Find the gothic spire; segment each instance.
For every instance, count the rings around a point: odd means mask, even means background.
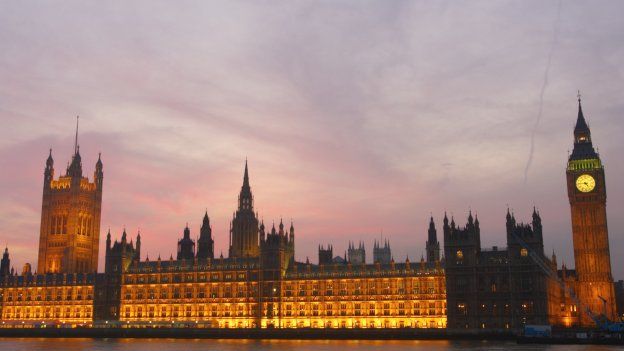
[[[247,188],[251,187],[249,185],[248,166],[247,160],[246,158],[245,163],[244,178],[243,183],[243,187],[247,187]]]
[[[79,120],[79,116],[77,116],[76,121],[76,127],[75,140],[74,151],[74,155],[78,154],[79,150],[78,141],[78,136]]]
[[[598,158],[598,154],[594,150],[591,139],[591,133],[584,116],[581,104],[580,91],[578,97],[578,112],[576,124],[574,130],[574,146],[572,154],[570,156],[570,160],[594,159]]]
[[[82,178],[82,168],[81,157],[79,152],[78,137],[78,122],[79,118],[77,115],[76,130],[74,149],[74,154],[72,158],[71,164],[67,167],[67,175],[73,178]]]
[[[209,227],[210,223],[209,217],[207,211],[206,209],[205,214],[203,218],[203,225],[208,225]]]
[[[46,161],[46,164],[47,168],[52,168],[54,163],[52,155],[52,150],[50,147],[49,152],[49,156]]]
[[[578,98],[578,111],[577,120],[574,131],[576,137],[577,133],[587,132],[585,133],[589,134],[590,131],[583,114],[581,102],[581,96],[579,91]]]
[[[437,230],[436,230],[434,221],[432,216],[431,215],[430,220],[428,232],[428,237],[427,244],[432,244],[436,242],[437,242]]]
[[[245,166],[243,183],[239,197],[239,211],[244,210],[248,210],[253,212],[253,198],[250,187],[249,180],[247,160],[245,162]]]

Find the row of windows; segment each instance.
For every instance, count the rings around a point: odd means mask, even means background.
[[[132,291],[126,290],[123,296],[126,300],[139,299],[166,299],[170,298],[177,299],[184,298],[188,299],[195,298],[226,298],[239,297],[237,298],[247,297],[247,289],[233,290],[229,287],[227,287],[222,290],[216,289],[214,290],[208,289],[195,292],[193,288],[182,289],[178,288],[172,289],[160,289],[162,290],[150,289],[145,290],[141,289],[133,292]],[[257,294],[257,289],[254,287],[249,291],[252,296]]]
[[[93,300],[92,289],[77,289],[74,291],[71,289],[65,289],[59,288],[57,289],[47,289],[43,291],[39,289],[29,289],[25,292],[22,290],[12,290],[6,291],[0,295],[3,300],[7,302],[18,301],[43,301],[45,298],[45,301],[68,301]]]
[[[360,289],[350,290],[344,289],[336,290],[329,288],[320,291],[314,288],[310,294],[308,290],[299,290],[296,296],[317,296],[321,295],[328,296],[332,296],[336,294],[340,296],[355,295],[402,295],[410,293],[413,294],[439,294],[444,293],[444,289],[428,288],[422,288],[416,287],[409,290],[401,288],[377,288],[373,287],[368,289]],[[291,290],[285,290],[284,296],[288,297],[295,296],[294,292]]]
[[[56,235],[65,234],[68,232],[68,217],[67,213],[62,215],[52,215],[50,222],[50,234]],[[78,235],[89,236],[92,231],[93,222],[92,215],[80,213],[78,217],[76,228],[76,234]]]
[[[303,289],[309,289],[318,290],[322,281],[326,289],[334,289],[334,284],[337,289],[348,289],[362,290],[368,287],[387,288],[396,288],[406,290],[406,287],[411,286],[415,289],[423,293],[429,290],[437,288],[443,288],[444,282],[443,278],[437,279],[418,279],[404,278],[390,281],[382,280],[341,280],[306,281],[284,285],[284,290]],[[226,273],[216,273],[210,274],[200,273],[196,275],[192,273],[184,274],[161,274],[139,275],[126,275],[124,278],[124,284],[144,284],[196,282],[223,281],[247,281],[248,275],[244,272],[230,272]]]
[[[236,297],[240,298],[257,296],[258,292],[257,286],[252,286],[248,288],[244,285],[240,286],[214,286],[199,288],[190,287],[182,288],[177,287],[173,288],[149,288],[129,289],[125,288],[123,296],[126,300],[139,299],[166,299],[170,298],[177,299],[184,298],[188,299],[197,298],[231,298]],[[403,295],[407,292],[402,289],[373,289],[365,291],[356,290],[354,291],[340,290],[336,292],[338,296],[357,296],[366,294],[371,295]],[[422,291],[415,287],[411,292],[414,294],[442,294],[445,292],[430,288]],[[300,290],[298,296],[320,296],[321,294],[316,290],[308,291],[304,290]],[[321,292],[323,296],[334,296],[335,291],[331,289],[327,289]],[[284,292],[283,296],[288,297],[294,296],[292,290],[288,290]]]
[[[212,274],[200,273],[196,275],[192,273],[184,274],[180,273],[176,274],[166,274],[134,275],[128,275],[124,277],[124,282],[127,284],[160,283],[166,283],[171,282],[175,283],[188,282],[197,282],[220,281],[224,280],[227,281],[232,281],[236,280],[241,281],[245,281],[247,277],[247,274],[243,272],[238,273],[234,272],[229,272],[227,273],[216,273]]]
[[[408,315],[421,316],[437,316],[446,314],[443,301],[436,302],[425,302],[413,304],[402,302],[392,306],[388,303],[381,304],[367,303],[362,304],[358,303],[354,304],[341,303],[337,304],[329,304],[299,305],[285,304],[282,314],[287,317],[294,316],[404,316]],[[186,306],[169,305],[161,306],[126,306],[122,308],[124,318],[165,317],[240,317],[256,315],[257,304],[233,304],[229,305],[223,304],[214,304],[209,307],[204,305]],[[279,315],[279,310],[274,304],[273,308],[265,308],[263,315]]]
[[[61,307],[52,308],[48,307],[44,308],[19,308],[7,308],[3,311],[2,318],[4,320],[37,318],[35,319],[44,318],[54,318],[79,319],[83,318],[87,319],[92,317],[92,307],[70,307],[60,308]]]

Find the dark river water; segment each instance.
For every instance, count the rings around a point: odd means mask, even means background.
[[[614,346],[526,345],[518,345],[514,342],[442,341],[341,341],[275,340],[271,341],[253,340],[215,340],[199,339],[195,340],[179,339],[41,339],[37,338],[27,339],[0,339],[0,350],[15,351],[27,350],[32,351],[46,351],[61,350],[65,351],[92,350],[154,351],[213,351],[245,351],[282,350],[321,351],[339,351],[356,350],[360,351],[379,350],[387,351],[424,350],[533,350],[573,351],[580,350],[594,351],[605,350],[622,350],[623,348]]]

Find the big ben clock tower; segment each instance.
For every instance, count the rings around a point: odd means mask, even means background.
[[[612,320],[616,317],[614,288],[611,268],[606,211],[606,189],[604,168],[599,157],[592,144],[590,130],[584,118],[579,94],[578,118],[574,130],[574,147],[568,161],[566,173],[568,195],[570,203],[575,264],[578,282],[575,290],[582,304],[581,309],[589,308],[595,315],[604,314]],[[585,313],[581,313],[581,325],[593,325],[594,323]]]

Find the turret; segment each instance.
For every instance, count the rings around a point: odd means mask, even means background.
[[[110,227],[107,234],[106,245],[106,253],[107,255],[110,251],[111,247],[111,238]]]
[[[538,212],[534,206],[533,210],[532,219],[532,226],[535,233],[541,237],[542,237],[542,226],[541,215],[540,217],[539,210]]]
[[[49,155],[46,161],[46,166],[44,172],[44,191],[50,187],[51,182],[54,178],[54,161],[52,155],[52,149],[49,150]]]
[[[433,263],[439,260],[440,256],[440,248],[439,243],[437,237],[437,233],[434,221],[431,215],[428,232],[428,239],[426,243],[427,259],[427,263]]]
[[[512,213],[511,215],[509,208],[507,208],[506,221],[506,226],[508,233],[515,225],[515,219],[513,215]]]
[[[319,265],[328,265],[332,263],[333,255],[333,247],[332,245],[328,245],[325,249],[323,245],[319,245],[318,251]]]
[[[259,228],[260,240],[261,242],[265,241],[266,235],[265,230],[265,226],[263,221],[263,219]]]
[[[202,224],[200,231],[200,236],[198,240],[197,258],[200,259],[214,259],[214,241],[212,235],[212,230],[207,212],[206,212]]]
[[[0,277],[4,277],[9,275],[10,273],[10,261],[8,247],[5,247],[5,250],[3,254],[2,259],[0,262]]]
[[[291,222],[289,230],[288,243],[288,252],[289,262],[290,260],[289,266],[294,267],[295,259],[295,232],[294,225],[292,220],[291,218]]]
[[[190,230],[187,224],[183,232],[183,238],[178,241],[178,246],[177,259],[180,260],[184,259],[185,260],[193,260],[195,255],[195,242],[191,239],[190,234]]]
[[[135,260],[140,262],[141,248],[141,237],[140,230],[137,234],[136,245],[135,244],[136,250]]]
[[[100,191],[102,190],[103,180],[103,164],[101,160],[101,153],[99,153],[98,156],[98,161],[97,159],[94,175],[94,181],[96,185],[96,186]]]

